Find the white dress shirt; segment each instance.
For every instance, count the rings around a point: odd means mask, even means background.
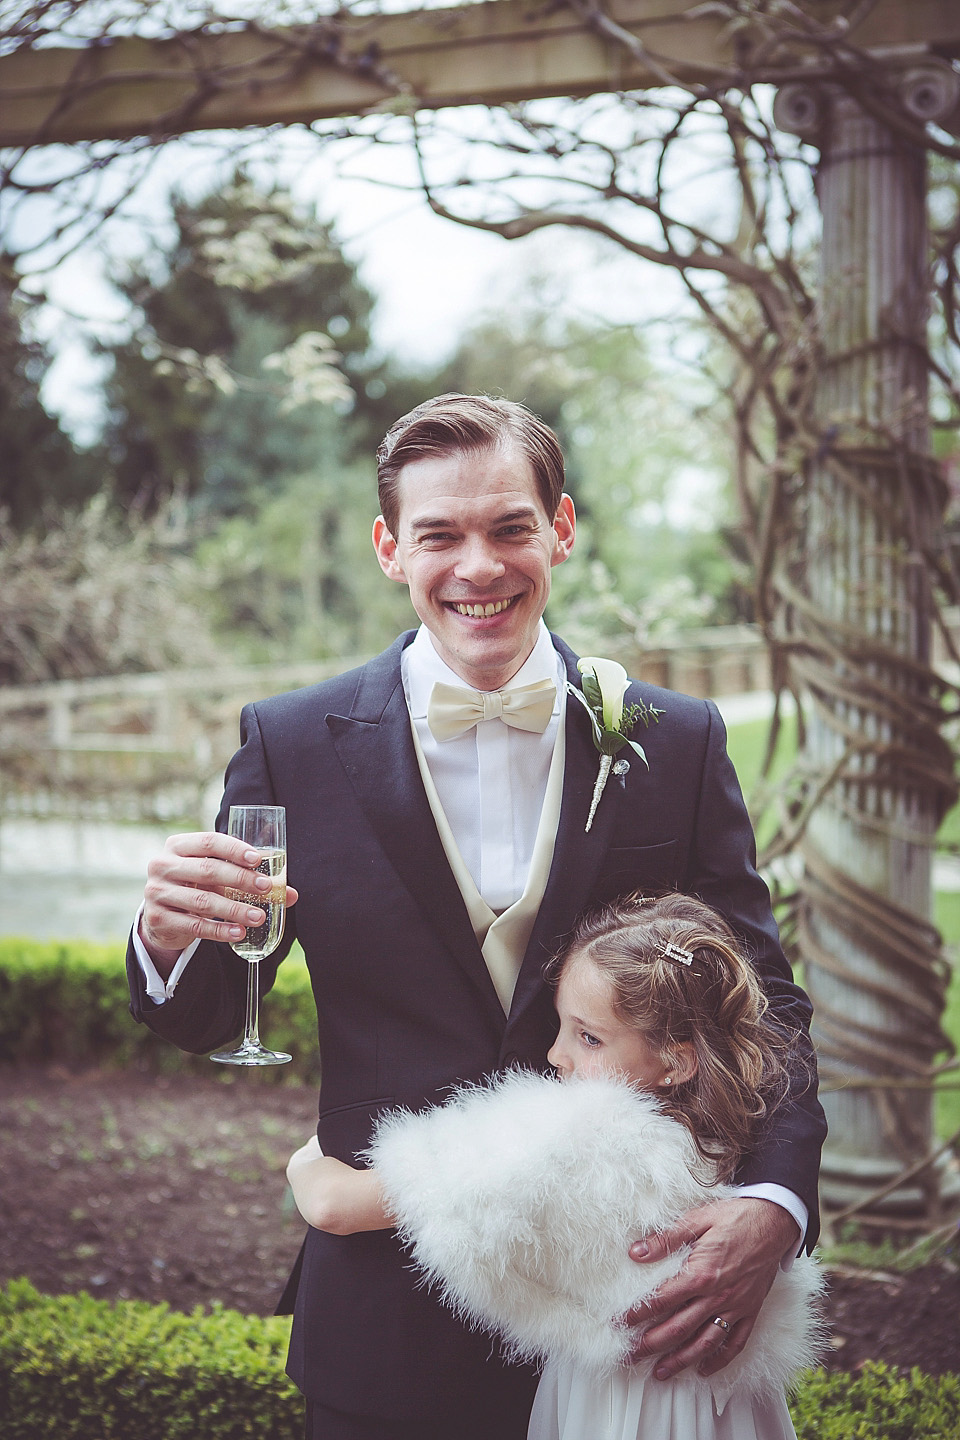
[[[557,683],[557,698],[545,731],[539,734],[507,726],[499,719],[485,720],[453,739],[437,742],[427,724],[427,708],[434,684],[440,682],[464,688],[465,682],[445,665],[424,626],[403,653],[401,661],[404,690],[421,749],[461,856],[480,894],[494,912],[501,913],[520,898],[526,885],[559,725],[565,712],[565,667],[542,621],[534,649],[505,691],[548,678]]]
[[[201,942],[199,938],[191,943],[180,955],[168,978],[164,980],[157,970],[139,934],[139,925],[143,910],[142,903],[135,918],[132,933],[133,946],[144,977],[146,994],[155,1004],[160,1005],[173,996],[179,981],[187,965]]]

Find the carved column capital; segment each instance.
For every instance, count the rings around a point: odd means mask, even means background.
[[[877,97],[887,104],[899,109],[903,117],[917,125],[933,124],[960,134],[960,71],[948,61],[931,56],[909,66],[887,66],[880,73]],[[789,81],[780,87],[774,99],[773,120],[778,129],[797,135],[808,143],[819,144],[836,111],[857,106],[857,97],[833,80],[812,77],[808,80]]]
[[[893,87],[907,114],[914,120],[921,123],[935,123],[942,128],[957,131],[960,126],[960,72],[948,61],[930,56],[921,63],[900,72],[894,79]]]
[[[817,144],[829,106],[829,86],[812,80],[788,82],[778,89],[773,103],[773,120],[778,129],[793,134],[810,143]]]

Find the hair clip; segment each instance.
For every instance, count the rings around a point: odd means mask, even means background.
[[[689,950],[680,947],[672,943],[669,943],[664,946],[663,954],[667,957],[672,959],[689,967],[692,963],[695,955]]]

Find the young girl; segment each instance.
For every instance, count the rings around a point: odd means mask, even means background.
[[[298,1206],[309,1223],[341,1234],[396,1225],[425,1274],[464,1318],[500,1333],[514,1357],[546,1360],[530,1423],[529,1440],[789,1440],[795,1436],[783,1393],[792,1373],[813,1361],[816,1345],[815,1300],[821,1286],[815,1266],[805,1258],[779,1274],[744,1351],[709,1379],[686,1371],[666,1382],[651,1378],[653,1361],[629,1363],[637,1335],[621,1319],[683,1265],[684,1254],[639,1267],[627,1255],[632,1241],[673,1224],[686,1210],[726,1193],[737,1164],[787,1090],[788,1041],[765,1019],[766,1002],[756,978],[720,916],[696,900],[673,893],[654,900],[635,899],[586,917],[547,973],[555,988],[560,1031],[547,1058],[561,1081],[520,1071],[456,1093],[446,1105],[420,1114],[401,1112],[383,1118],[362,1171],[320,1155],[315,1140],[293,1155],[287,1171]]]

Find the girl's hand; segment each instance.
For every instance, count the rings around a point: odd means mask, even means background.
[[[316,1159],[322,1158],[322,1153],[317,1136],[313,1135],[308,1142],[291,1155],[286,1168],[287,1178],[292,1187],[295,1175],[306,1166]]]
[[[355,1168],[321,1152],[318,1140],[315,1136],[290,1157],[286,1173],[299,1211],[308,1224],[327,1233],[342,1235],[392,1228],[393,1220],[385,1207],[376,1171]]]

